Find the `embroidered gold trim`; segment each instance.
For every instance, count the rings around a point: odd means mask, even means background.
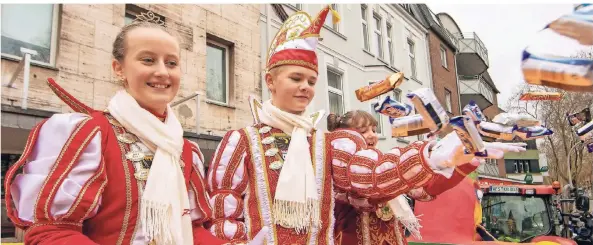
[[[78,226],[82,227],[82,223],[68,222],[52,222],[50,223],[36,223],[31,226],[27,230],[28,232],[31,228],[38,227],[48,225],[71,225]]]
[[[131,181],[129,166],[124,154],[125,150],[124,146],[122,142],[117,142],[120,149],[121,160],[123,165],[124,171],[126,191],[126,205],[122,224],[122,228],[118,237],[116,244],[121,245],[125,236],[126,231],[129,224],[129,219],[131,214],[132,204],[132,198]],[[118,126],[113,125],[112,128],[117,135]],[[110,115],[108,118],[112,118]]]
[[[83,113],[89,115],[91,112],[87,110],[83,107],[71,100],[70,98],[55,87],[50,84],[48,80],[48,85],[50,88],[60,99],[68,101],[63,101],[78,111]]]
[[[311,69],[315,71],[319,70],[318,69],[318,66],[310,62],[305,61],[301,60],[281,60],[271,64],[269,64],[267,70],[268,72],[272,69],[279,66],[286,65],[294,65],[303,66]]]
[[[317,164],[315,152],[316,147],[316,140],[315,136],[316,132],[313,132],[311,136],[311,141],[312,145],[310,155],[311,153],[311,160],[314,173],[314,176],[317,176]],[[320,226],[324,224],[320,223],[323,222],[321,218],[321,209],[322,211],[321,205],[323,201],[322,197],[323,195],[323,181],[320,186],[321,190],[321,194],[318,198],[319,214]],[[311,239],[311,236],[313,232],[313,228],[312,225],[309,225],[309,230],[307,239],[307,243],[310,243]],[[313,238],[314,244],[316,244],[317,240],[317,236]]]
[[[86,147],[79,147],[76,152],[65,171],[63,172],[53,186],[52,189],[49,194],[49,197],[51,197],[55,191],[58,185],[66,175],[67,172],[71,169],[77,159],[80,154]],[[92,140],[96,134],[96,133],[99,129],[99,126],[95,126],[93,130],[91,132],[85,139],[82,144],[82,145],[86,145],[88,141]],[[48,198],[44,207],[45,211],[46,218],[49,219],[49,204],[51,200]]]
[[[249,195],[245,195],[244,205],[245,221],[247,223],[251,226],[252,224],[250,220],[249,213],[250,209],[249,206],[249,202],[251,198],[254,198],[254,202],[256,203],[259,216],[260,225],[264,225],[261,209],[262,210],[260,203],[258,199],[259,198],[259,194],[256,187],[252,197],[252,194],[248,191]],[[247,153],[252,162],[253,170],[254,174],[252,178],[255,179],[254,183],[249,183],[249,180],[246,189],[249,189],[251,184],[257,185],[256,175],[255,167],[253,163],[254,161],[252,151],[253,151],[251,139],[251,135],[247,128],[242,128],[242,130],[245,134],[246,137],[246,141],[248,145],[248,150],[246,150]],[[252,237],[255,235],[253,229],[247,229],[250,231],[245,233],[247,237]],[[245,166],[245,171],[249,171],[248,170],[247,166]],[[257,132],[258,128],[252,127]]]
[[[26,143],[23,153],[15,165],[21,165],[24,160],[25,162],[30,154],[31,148],[37,140],[39,135],[39,132],[42,126],[46,121],[37,125],[32,129],[33,133],[29,137]],[[6,184],[10,187],[14,179],[14,174],[18,169],[14,168],[10,168],[6,174]],[[27,226],[25,225],[32,222],[23,222],[19,219],[15,223],[16,225]],[[6,205],[14,206],[13,202],[6,202]],[[37,199],[34,206],[34,210],[36,210],[36,206],[39,200]],[[36,220],[35,215],[34,216],[34,220]]]
[[[370,236],[369,225],[370,227],[369,212],[363,212],[359,215],[361,215],[362,224],[361,224],[363,239],[363,245],[371,245]]]
[[[257,132],[260,131],[256,128],[253,128],[258,131],[254,133],[257,137],[257,142],[260,152],[262,156],[262,161],[261,165],[263,169],[264,179],[265,182],[268,189],[267,197],[269,201],[268,201],[270,208],[270,219],[272,222],[271,226],[272,228],[272,232],[274,237],[277,238],[277,231],[276,227],[273,223],[274,218],[272,212],[272,207],[274,203],[274,199],[271,196],[271,192],[269,189],[270,188],[269,179],[268,173],[266,167],[265,169],[266,163],[266,158],[264,154],[263,145],[262,143],[261,145],[261,135]],[[264,224],[263,220],[261,218],[261,211],[260,212],[260,220],[262,220],[262,225]],[[274,243],[276,244],[278,243],[277,239],[274,239]],[[261,210],[261,207],[260,208],[259,210]]]
[[[99,197],[102,195],[98,194],[101,193],[104,189],[107,183],[108,182],[103,182],[100,187],[98,192],[95,196],[93,202],[85,214],[81,219],[79,222],[82,223],[90,214],[95,208],[95,207],[98,203]]]
[[[75,203],[71,208],[68,213],[59,219],[60,220],[66,219],[66,218],[70,217],[75,210],[83,199],[84,195],[91,184],[100,176],[101,176],[104,171],[104,162],[102,158],[101,160],[101,166],[99,172],[89,180],[87,182],[81,191],[77,198]],[[99,190],[97,193],[100,194]]]
[[[71,143],[72,141],[78,133],[90,119],[91,118],[86,118],[78,125],[74,131],[70,136],[67,141],[62,148],[60,154],[56,160],[54,165],[52,169],[48,175],[48,178],[45,179],[40,192],[37,197],[37,199],[35,203],[34,212],[36,212],[38,203],[41,196],[41,194],[45,188],[49,179],[49,176],[52,176],[58,166],[58,164],[61,160],[66,150]],[[45,204],[44,207],[45,218],[49,220],[49,214],[47,208],[48,204],[50,200],[48,199]],[[37,223],[39,221],[36,214],[33,222]],[[50,193],[50,194],[54,191],[55,187],[55,184],[54,187]]]
[[[404,239],[402,233],[401,235],[401,230],[399,221],[395,220],[394,221],[393,223],[394,227],[396,236],[398,244],[405,244],[403,240]]]
[[[191,181],[191,175],[190,178],[190,184],[194,190],[194,194],[197,207],[199,207],[203,215],[206,216],[206,213],[202,208],[198,200],[199,200],[198,193],[195,185],[196,184]],[[205,180],[203,178],[202,181],[200,181],[201,186],[205,193],[204,194],[205,199],[206,197],[206,202],[208,206],[211,210],[212,212],[212,208],[210,205],[210,201],[209,203],[210,198],[208,194],[207,189],[204,183]],[[192,163],[192,167],[197,176],[198,174],[198,180],[200,177],[200,173],[195,165],[195,164]]]

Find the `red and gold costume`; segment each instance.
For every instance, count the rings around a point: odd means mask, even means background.
[[[219,146],[210,165],[207,181],[211,196],[210,203],[213,208],[214,219],[210,231],[219,238],[239,243],[252,239],[263,227],[268,227],[266,245],[285,244],[333,244],[341,239],[335,236],[336,219],[333,215],[337,200],[348,203],[358,209],[376,210],[378,205],[408,192],[417,199],[429,199],[440,190],[436,186],[452,175],[453,168],[441,168],[428,158],[430,146],[428,142],[415,142],[406,147],[393,149],[385,153],[375,149],[369,149],[362,135],[353,130],[340,130],[329,133],[315,130],[315,126],[323,117],[323,111],[314,113],[309,117],[277,111],[269,100],[261,104],[254,98],[249,98],[255,122],[253,126],[227,132]],[[320,31],[328,13],[332,11],[335,21],[340,17],[328,6],[321,11],[315,19],[303,12],[298,12],[287,19],[272,42],[267,59],[267,70],[284,65],[295,65],[305,67],[317,72],[317,57],[315,51]],[[305,140],[309,150],[296,153],[302,155],[302,164],[308,164],[309,153],[314,174],[315,194],[306,191],[306,195],[315,195],[313,205],[294,211],[311,215],[311,222],[304,222],[306,232],[298,232],[301,226],[295,226],[291,219],[284,223],[286,213],[277,212],[277,189],[283,190],[290,182],[282,181],[282,175],[287,176],[293,173],[282,172],[283,168],[292,167],[294,156],[290,150],[291,138],[300,146]],[[303,134],[293,137],[302,125],[312,125],[305,138]],[[294,195],[303,194],[301,186],[294,186]],[[293,174],[297,178],[310,176]],[[311,183],[305,181],[303,185],[307,186]],[[320,212],[307,212],[314,209]],[[271,124],[285,125],[276,127]],[[293,125],[287,128],[289,121]],[[291,137],[287,132],[293,132]],[[300,167],[306,169],[309,165]],[[279,213],[281,217],[274,217]]]
[[[433,191],[438,194],[437,184],[447,182],[439,179],[446,177],[437,173],[427,160],[428,151],[427,142],[415,142],[404,148],[395,148],[386,153],[373,149],[367,149],[365,141],[358,132],[350,130],[340,130],[329,133],[314,130],[308,138],[310,145],[310,152],[314,167],[320,204],[321,226],[312,225],[308,233],[298,233],[294,230],[273,224],[271,210],[279,174],[282,169],[283,155],[291,138],[280,130],[258,122],[261,105],[255,99],[250,98],[256,124],[239,130],[230,131],[225,135],[216,152],[209,170],[207,182],[211,192],[210,202],[213,208],[214,220],[210,231],[218,237],[233,242],[243,242],[251,238],[264,226],[270,227],[267,244],[332,244],[340,239],[333,234],[336,221],[334,216],[335,200],[341,200],[352,204],[356,207],[368,207],[375,210],[378,205],[399,195],[409,193],[417,199],[430,199],[431,195],[424,189],[428,186],[435,186]],[[313,113],[310,119],[316,124],[322,117],[322,113]]]
[[[132,134],[123,127],[107,112],[95,111],[76,100],[49,78],[49,85],[59,97],[78,113],[57,114],[45,120],[32,129],[21,158],[7,173],[5,189],[8,215],[17,227],[25,229],[25,244],[149,244],[141,225],[139,210],[139,202],[145,186],[147,173],[150,169],[153,153]],[[197,145],[185,140],[181,157],[184,164],[182,168],[187,188],[191,209],[187,211],[192,220],[194,244],[224,244],[224,241],[212,236],[202,225],[211,219],[212,213],[202,175],[203,157]]]
[[[391,208],[385,202],[377,205],[359,206],[356,203],[345,200],[336,199],[335,215],[336,219],[335,230],[335,244],[344,245],[403,245],[407,243],[404,231],[404,225],[397,218],[397,216]],[[417,201],[430,201],[436,198],[437,195],[451,188],[464,179],[466,175],[474,171],[478,166],[467,163],[456,168],[451,178],[447,178],[442,175],[436,175],[423,187],[417,188],[407,193],[407,196]]]

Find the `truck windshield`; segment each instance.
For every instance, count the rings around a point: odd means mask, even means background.
[[[511,242],[520,242],[535,236],[547,234],[551,228],[548,210],[545,200],[541,197],[533,196],[493,195],[485,195],[482,201],[483,217],[483,225],[497,240]]]

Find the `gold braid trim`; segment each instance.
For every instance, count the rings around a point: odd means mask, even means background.
[[[281,60],[272,64],[269,64],[267,68],[267,72],[276,67],[284,65],[294,65],[303,66],[311,69],[315,71],[318,71],[318,67],[317,65],[310,62],[305,61],[301,60]]]

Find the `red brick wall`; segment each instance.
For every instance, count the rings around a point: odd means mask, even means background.
[[[452,112],[448,116],[456,116],[460,115],[459,104],[459,97],[457,83],[454,51],[442,41],[438,35],[437,36],[433,30],[430,30],[429,39],[429,50],[432,73],[433,89],[437,98],[443,107],[446,107],[445,92],[447,88],[451,93],[451,106]],[[447,68],[443,67],[441,63],[441,56],[440,51],[442,45],[447,51]],[[452,131],[450,127],[439,134],[443,136]]]
[[[440,37],[436,35],[434,31],[430,30],[429,39],[429,49],[432,72],[433,88],[436,95],[442,105],[446,107],[445,98],[445,88],[451,92],[452,102],[452,115],[460,115],[459,104],[459,99],[457,83],[454,51],[441,41]],[[443,67],[441,63],[441,57],[440,50],[443,46],[447,51],[447,68]]]

